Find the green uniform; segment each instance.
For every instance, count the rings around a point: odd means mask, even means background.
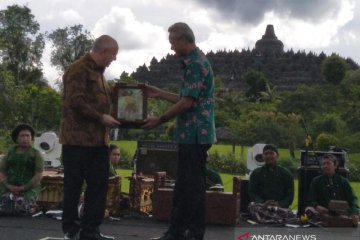
[[[109,177],[112,177],[118,175],[114,167],[110,161],[109,173]]]
[[[347,179],[337,174],[333,175],[335,176],[330,177],[323,175],[318,176],[313,179],[311,183],[310,188],[308,199],[308,204],[311,206],[320,205],[327,208],[330,200],[340,200],[347,201],[349,205],[351,213],[359,213],[359,207],[357,204],[357,198]]]
[[[283,167],[277,166],[273,167],[263,166],[254,170],[250,176],[249,187],[249,195],[252,202],[263,203],[268,200],[274,200],[278,202],[281,207],[288,208],[291,204],[293,200],[294,192],[294,182],[293,177],[289,171]]]
[[[39,151],[34,148],[30,146],[22,153],[17,153],[16,150],[17,146],[13,146],[8,153],[0,162],[0,172],[4,173],[7,177],[7,184],[19,186],[26,186],[31,180],[36,173],[43,171],[44,163],[43,159]],[[27,200],[34,198],[40,193],[41,188],[40,184],[36,185],[37,186],[32,186],[24,192],[24,198]],[[0,193],[1,195],[7,192],[7,190],[3,184],[0,188]]]

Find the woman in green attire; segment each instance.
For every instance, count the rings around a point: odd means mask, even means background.
[[[36,210],[36,198],[40,192],[41,188],[40,182],[42,178],[43,166],[43,159],[39,151],[32,147],[32,141],[34,138],[35,131],[30,125],[24,124],[19,124],[12,132],[11,136],[16,145],[10,149],[8,153],[0,162],[0,213],[11,214],[23,214],[25,215],[34,213]]]

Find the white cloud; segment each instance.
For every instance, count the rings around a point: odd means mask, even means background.
[[[64,22],[69,25],[82,24],[84,23],[84,20],[82,16],[76,11],[72,9],[68,9],[68,10],[63,11],[59,14],[63,21]]]
[[[355,61],[360,62],[360,5],[359,1],[351,0],[284,1],[283,5],[290,5],[276,7],[279,1],[266,1],[262,7],[255,1],[250,2],[237,0],[232,0],[233,5],[225,5],[219,0],[174,0],[170,1],[166,0],[105,0],[101,1],[93,0],[54,0],[40,1],[18,0],[0,0],[0,9],[5,9],[9,4],[28,5],[40,25],[42,32],[54,30],[58,28],[77,24],[81,24],[96,37],[102,34],[108,34],[114,37],[119,43],[120,49],[117,60],[107,69],[106,74],[107,78],[119,77],[122,71],[131,72],[144,63],[148,65],[151,59],[155,57],[159,60],[167,54],[172,52],[167,39],[167,27],[175,22],[181,21],[189,23],[194,31],[198,44],[205,52],[225,49],[230,50],[248,48],[252,49],[264,33],[267,24],[273,24],[278,38],[284,43],[285,49],[290,49],[330,53],[336,52],[345,57],[352,57]],[[44,53],[43,64],[46,78],[51,82],[58,77],[58,73],[49,63],[50,48],[47,46]],[[253,12],[258,14],[257,18],[247,19],[247,16]],[[235,11],[238,3],[245,3],[239,5],[241,11]],[[314,3],[318,8],[312,10]],[[304,8],[310,11],[303,13]],[[323,15],[317,11],[322,11]]]
[[[50,59],[51,53],[52,47],[51,49],[51,44],[47,43],[44,50],[42,59],[44,75],[45,78],[52,87],[57,88],[56,83],[58,81],[61,79],[61,75],[60,73],[55,67],[51,66]]]
[[[122,8],[114,6],[108,14],[105,15],[97,21],[91,33],[96,37],[97,37],[103,34],[108,34],[114,37],[119,42],[119,53],[116,61],[112,63],[107,71],[107,77],[110,78],[119,77],[122,72],[125,71],[129,73],[133,72],[139,66],[144,64],[149,64],[150,60],[155,56],[158,60],[170,50],[170,46],[167,40],[167,32],[162,27],[146,22],[139,21],[135,16],[131,9],[127,8]]]

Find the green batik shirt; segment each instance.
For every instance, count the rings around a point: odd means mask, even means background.
[[[112,177],[118,175],[114,167],[110,161],[109,168],[109,177]]]
[[[280,166],[270,167],[264,165],[264,166],[257,168],[251,173],[250,178],[248,189],[249,196],[251,201],[258,203],[263,203],[269,200],[274,200],[279,202],[280,206],[287,208],[291,205],[294,195],[294,182],[293,177],[290,172],[286,169]]]
[[[8,153],[0,162],[0,172],[4,173],[7,177],[7,183],[18,186],[22,186],[28,183],[36,173],[43,172],[44,162],[40,152],[31,146],[26,149],[24,153],[17,153],[16,150],[17,146],[13,146]],[[40,185],[36,185],[31,188],[24,193],[24,198],[29,199],[35,197],[40,193],[41,187]],[[0,193],[3,194],[6,190],[0,186]]]
[[[192,107],[178,116],[174,133],[175,141],[181,144],[211,144],[216,142],[215,124],[214,117],[214,81],[213,72],[210,63],[204,54],[199,48],[195,48],[183,59],[184,67],[183,81],[180,90],[180,98],[186,97],[190,97],[194,99],[194,103]]]
[[[347,201],[349,205],[351,213],[359,213],[359,207],[357,203],[357,197],[354,193],[348,180],[340,175],[336,174],[334,176],[330,177],[323,175],[317,176],[311,181],[309,194],[308,199],[308,205],[312,206],[319,205],[328,208],[328,203],[329,205],[330,200],[340,200]]]

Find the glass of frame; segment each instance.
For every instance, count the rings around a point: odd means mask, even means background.
[[[134,84],[120,83],[116,83],[114,87],[113,102],[113,109],[112,114],[114,118],[121,122],[120,128],[138,128],[142,125],[144,120],[147,116],[147,101],[146,94],[144,94],[144,84]]]

